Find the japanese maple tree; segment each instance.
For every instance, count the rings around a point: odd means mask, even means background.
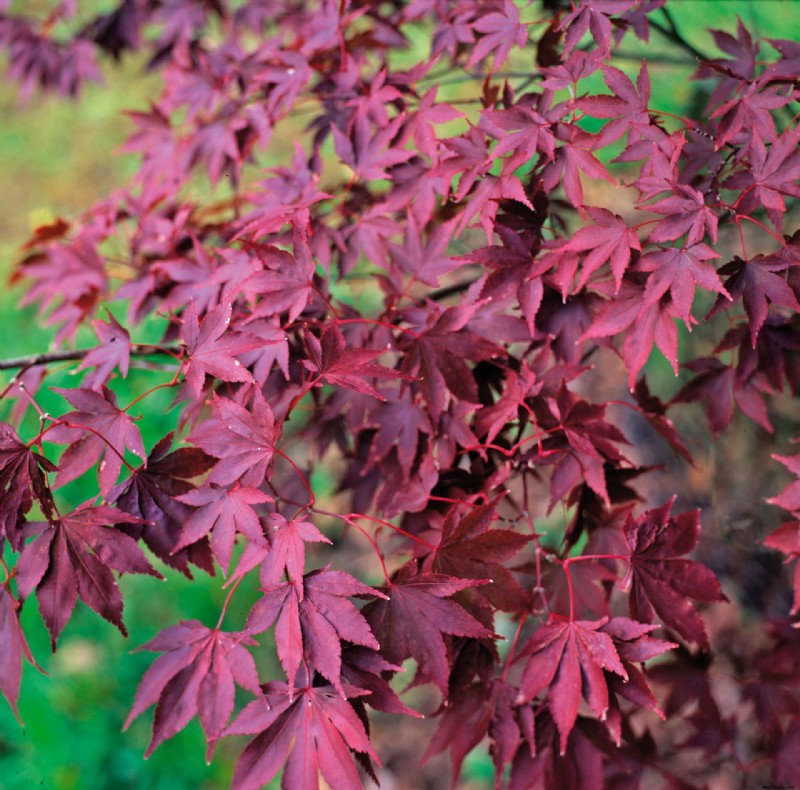
[[[217,622],[175,622],[137,648],[157,653],[131,700],[127,726],[154,706],[151,752],[197,717],[211,758],[221,739],[249,735],[231,779],[235,789],[260,788],[282,772],[283,788],[350,790],[377,779],[382,757],[371,736],[395,717],[436,719],[424,759],[449,749],[454,786],[469,751],[488,748],[500,788],[717,787],[733,765],[745,784],[800,784],[800,482],[787,480],[751,501],[748,532],[738,544],[697,491],[703,452],[693,427],[705,415],[714,442],[748,425],[776,456],[772,472],[800,476],[796,407],[800,388],[800,44],[758,37],[740,20],[734,33],[715,29],[707,52],[684,37],[671,0],[247,0],[121,0],[104,11],[69,0],[19,14],[0,1],[0,36],[10,77],[25,95],[50,91],[77,99],[85,81],[102,79],[103,60],[142,50],[164,85],[147,109],[132,110],[126,150],[140,157],[133,180],[81,214],[36,229],[12,274],[55,335],[55,348],[32,357],[2,360],[0,443],[0,691],[17,715],[24,662],[39,667],[20,624],[20,609],[36,603],[55,650],[77,606],[86,605],[126,635],[119,575],[210,574],[228,592]],[[685,117],[667,110],[657,59],[630,55],[658,39],[704,89]],[[744,546],[790,564],[776,605],[754,604],[736,570]],[[257,579],[260,593],[240,620],[229,609],[245,578]],[[65,367],[76,376],[59,380],[60,412],[43,410],[40,395]],[[266,677],[258,658],[274,650],[282,674]],[[169,389],[173,409],[155,416],[153,393]],[[87,495],[75,508],[62,493],[77,480]],[[315,470],[324,466],[336,490],[323,496]],[[672,389],[663,367],[682,378]]]

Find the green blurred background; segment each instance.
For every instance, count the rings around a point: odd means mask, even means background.
[[[151,653],[130,653],[159,630],[182,619],[197,618],[207,624],[215,623],[224,598],[220,581],[200,574],[194,582],[169,572],[166,585],[149,578],[124,577],[121,582],[129,640],[79,602],[54,655],[50,653],[49,640],[32,600],[26,603],[21,619],[35,657],[50,675],[45,677],[26,664],[19,709],[25,725],[20,728],[4,701],[0,700],[0,789],[23,790],[38,787],[66,790],[224,788],[229,784],[233,763],[246,738],[222,741],[211,767],[203,762],[204,742],[198,721],[160,747],[146,763],[141,757],[148,743],[152,711],[143,716],[123,735],[120,730],[141,676],[155,656]],[[121,65],[107,64],[105,85],[87,85],[78,103],[38,94],[23,103],[11,84],[0,86],[0,171],[4,187],[0,193],[0,274],[5,282],[21,245],[31,230],[60,216],[70,218],[123,183],[136,169],[136,157],[115,154],[133,127],[121,111],[144,108],[160,94],[159,76],[145,72],[141,59],[127,57]],[[695,46],[712,56],[719,55],[704,25],[734,32],[737,13],[753,29],[767,37],[790,38],[800,33],[800,4],[775,0],[678,0],[668,6],[682,32]],[[655,33],[648,47],[629,41],[622,50],[629,57],[617,63],[634,74],[643,55],[648,57],[657,107],[680,115],[697,102],[703,88],[689,80],[694,64],[676,65],[684,57]],[[43,327],[33,308],[20,306],[21,288],[0,288],[3,355],[8,357],[40,352],[48,347],[54,333]],[[164,415],[158,422],[143,422],[147,449],[175,423],[175,415],[168,412],[169,394],[146,401],[148,412]],[[466,762],[461,788],[491,788],[493,768],[487,755],[476,751]],[[242,625],[248,603],[256,595],[254,583],[237,594],[225,625],[234,630]],[[123,403],[153,383],[140,371],[116,388]],[[79,481],[64,493],[74,504],[92,495]],[[655,360],[649,376],[672,375],[665,363]],[[265,677],[277,674],[269,649],[264,663]],[[42,405],[57,408],[57,395],[44,393]],[[88,333],[78,337],[78,345],[90,345],[93,337]],[[47,380],[56,386],[67,377],[66,372]],[[7,416],[6,404],[0,404],[0,418]],[[602,78],[590,87],[603,90]],[[425,48],[425,35],[414,45]],[[464,89],[454,85],[450,97]]]

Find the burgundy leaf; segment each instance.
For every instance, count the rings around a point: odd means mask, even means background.
[[[581,696],[585,699],[594,715],[604,719],[609,704],[608,685],[604,670],[614,673],[627,681],[628,676],[610,636],[600,629],[607,623],[604,619],[593,622],[557,620],[539,628],[519,653],[518,658],[528,658],[521,678],[518,703],[530,701],[547,688],[548,707],[560,733],[560,754],[565,755],[568,737],[575,724]]]
[[[70,618],[79,597],[91,608],[118,628],[123,635],[128,635],[122,620],[122,597],[111,569],[124,573],[138,573],[163,578],[151,565],[133,538],[108,525],[122,523],[138,523],[138,518],[106,506],[91,507],[83,506],[52,523],[38,525],[36,537],[22,549],[17,569],[18,587],[21,598],[28,597],[35,589],[41,615],[50,633],[54,651],[60,633]]]
[[[210,375],[225,381],[238,382],[253,382],[252,374],[234,357],[246,352],[263,346],[265,342],[256,336],[243,333],[229,331],[232,309],[229,303],[222,304],[207,313],[199,324],[193,301],[190,302],[184,316],[182,336],[186,345],[187,361],[185,375],[196,396],[200,396],[203,389],[205,376]]]
[[[244,486],[257,486],[261,484],[272,460],[275,442],[280,438],[280,428],[276,427],[273,413],[260,391],[256,388],[251,412],[236,402],[215,395],[212,406],[214,416],[200,425],[187,439],[205,452],[219,460],[212,471],[209,481],[221,485],[229,485],[237,481]]]
[[[348,598],[354,595],[367,595],[384,597],[382,593],[359,582],[349,574],[325,569],[307,574],[300,579],[271,585],[263,590],[264,594],[253,607],[248,618],[248,632],[261,633],[274,624],[279,657],[289,680],[289,684],[293,687],[302,658],[324,676],[343,694],[341,682],[341,640],[375,649],[379,646],[365,618]]]
[[[438,573],[418,573],[416,560],[411,560],[401,568],[386,588],[386,599],[367,604],[364,614],[380,644],[381,653],[390,661],[397,664],[412,656],[419,663],[420,671],[437,685],[443,695],[447,696],[449,671],[446,645],[442,635],[447,634],[476,638],[491,638],[493,634],[455,602],[447,599],[458,591],[479,585],[482,581],[461,579]]]
[[[297,688],[274,682],[265,686],[265,696],[249,704],[229,727],[226,734],[257,734],[244,749],[235,768],[232,787],[236,790],[257,790],[265,785],[283,768],[282,790],[319,790],[320,774],[329,786],[338,790],[360,790],[363,783],[352,761],[351,751],[367,755],[377,761],[364,726],[350,703],[329,686],[311,686],[306,680],[306,685]],[[366,692],[347,686],[348,696],[355,697]]]
[[[149,756],[159,745],[185,727],[195,715],[199,717],[208,744],[207,759],[211,758],[215,743],[227,726],[234,709],[235,684],[259,696],[261,692],[255,663],[251,653],[244,647],[258,645],[252,637],[242,632],[225,632],[205,627],[198,621],[192,620],[167,628],[152,640],[136,649],[164,652],[148,669],[138,687],[133,705],[124,725],[125,729],[151,705],[156,704],[152,737],[145,756]]]
[[[115,393],[103,386],[103,393],[81,388],[72,390],[56,389],[78,410],[62,416],[59,423],[47,433],[47,439],[59,443],[70,443],[59,462],[59,470],[56,481],[59,486],[67,484],[84,473],[99,459],[98,478],[101,494],[107,495],[117,481],[123,462],[126,449],[143,460],[146,454],[138,428],[128,413],[119,409]]]
[[[631,615],[635,620],[650,624],[657,614],[664,624],[688,641],[708,650],[708,640],[702,618],[691,604],[690,599],[706,602],[727,601],[717,580],[709,569],[697,562],[680,558],[694,549],[699,538],[700,524],[699,511],[687,512],[674,517],[669,515],[675,497],[660,507],[649,511],[635,519],[629,516],[625,529],[625,536],[631,552],[628,578],[631,585],[629,599]]]

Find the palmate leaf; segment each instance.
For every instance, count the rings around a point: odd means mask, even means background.
[[[95,320],[92,325],[102,345],[90,351],[82,361],[78,369],[93,367],[97,368],[87,376],[83,383],[91,389],[96,390],[106,382],[114,368],[118,368],[123,378],[127,377],[130,360],[131,341],[128,331],[120,325],[111,313],[107,311],[109,321]]]
[[[26,599],[35,589],[41,615],[50,633],[54,651],[60,634],[70,618],[79,597],[91,608],[127,635],[122,619],[123,599],[111,569],[124,573],[146,574],[163,578],[152,566],[134,539],[109,524],[138,523],[140,519],[107,506],[90,507],[85,505],[51,523],[31,523],[27,531],[37,536],[22,549],[17,567],[18,589],[21,597]]]
[[[19,604],[13,597],[7,587],[0,587],[0,691],[7,700],[15,716],[19,720],[18,704],[22,672],[22,657],[39,668],[32,655],[19,620]]]
[[[606,618],[594,622],[584,621],[557,620],[540,627],[519,654],[518,659],[528,658],[520,682],[520,689],[517,698],[518,705],[529,701],[548,688],[548,705],[560,735],[560,751],[562,755],[566,752],[567,740],[576,720],[581,696],[585,699],[595,716],[603,718],[609,706],[608,686],[603,670],[615,673],[627,681],[628,676],[611,637],[600,629],[608,622]]]
[[[195,543],[211,533],[211,544],[213,552],[223,571],[227,572],[236,535],[240,533],[252,540],[259,540],[263,535],[257,514],[252,506],[273,501],[272,497],[255,488],[245,487],[235,483],[230,490],[217,486],[211,485],[196,489],[176,498],[176,500],[198,507],[185,522],[179,539],[172,552],[176,552]]]
[[[189,479],[204,475],[214,464],[214,459],[198,448],[182,447],[170,452],[173,436],[171,432],[156,444],[147,459],[147,465],[134,469],[130,478],[117,485],[109,494],[109,499],[122,511],[138,518],[138,522],[119,525],[122,530],[136,539],[141,538],[160,560],[191,578],[189,563],[193,563],[210,573],[215,571],[208,541],[199,541],[179,551],[176,547],[191,511],[189,506],[179,501],[178,497],[195,489]]]
[[[192,620],[169,627],[137,650],[164,652],[148,669],[138,687],[133,706],[124,725],[124,730],[151,705],[156,704],[151,741],[144,756],[149,755],[163,742],[184,728],[194,716],[198,714],[208,743],[207,760],[211,758],[215,743],[227,725],[234,708],[235,683],[256,695],[261,694],[255,662],[252,655],[245,647],[259,644],[245,632],[227,632],[208,628],[198,621]]]
[[[503,564],[527,545],[532,537],[508,530],[489,529],[496,516],[497,498],[486,505],[478,506],[461,518],[458,506],[453,506],[446,516],[434,551],[423,560],[421,568],[454,578],[482,580],[491,579],[490,583],[478,587],[477,592],[485,597],[496,607],[505,611],[515,611],[526,605],[526,593],[514,576]]]
[[[51,492],[47,484],[47,473],[57,470],[55,465],[21,441],[12,427],[5,423],[0,423],[0,537],[8,540],[14,550],[20,550],[22,543],[22,536],[19,528],[23,518],[30,508],[35,498],[46,517],[52,516],[54,508]]]
[[[304,336],[304,342],[308,356],[308,360],[303,360],[303,364],[308,370],[317,374],[317,381],[345,387],[359,393],[370,395],[382,401],[386,401],[385,397],[368,382],[368,378],[404,378],[404,374],[371,361],[385,352],[385,349],[346,348],[345,339],[334,322],[325,327],[320,339],[307,332]]]
[[[104,386],[101,393],[85,388],[75,389],[55,389],[77,410],[62,416],[58,424],[47,433],[47,440],[59,443],[70,443],[59,461],[59,470],[56,480],[57,485],[65,485],[83,474],[99,459],[98,480],[101,494],[107,495],[118,479],[126,449],[144,461],[145,452],[140,433],[130,414],[120,409],[114,392]]]
[[[386,596],[365,606],[363,613],[379,642],[382,655],[395,664],[401,664],[406,658],[414,657],[424,677],[433,681],[447,697],[449,668],[444,634],[478,638],[491,638],[495,635],[458,604],[447,599],[459,591],[484,583],[480,580],[460,579],[440,573],[418,573],[417,560],[411,560],[400,569],[386,588]]]
[[[594,222],[594,226],[582,228],[560,249],[581,252],[583,261],[582,274],[577,288],[582,288],[592,274],[604,264],[609,263],[618,291],[621,285],[623,275],[630,261],[632,250],[640,251],[641,247],[635,231],[631,230],[620,216],[601,208],[587,206],[583,208]]]
[[[208,312],[199,322],[193,300],[185,312],[182,337],[186,346],[187,360],[184,371],[188,382],[197,397],[202,393],[206,374],[228,382],[253,382],[252,374],[234,357],[263,346],[268,343],[257,336],[245,333],[229,331],[232,312],[230,303],[220,305]]]
[[[695,549],[699,538],[700,526],[699,511],[686,512],[672,517],[670,512],[675,496],[661,507],[647,511],[637,518],[629,516],[624,528],[625,536],[630,549],[629,572],[626,581],[630,586],[629,603],[631,615],[635,620],[650,623],[658,616],[664,624],[689,642],[698,644],[707,651],[709,644],[703,620],[691,603],[691,599],[706,602],[727,601],[716,577],[711,570],[697,562],[680,557]]]
[[[705,244],[697,243],[682,248],[678,247],[665,249],[643,255],[638,264],[639,271],[650,272],[644,295],[644,307],[654,305],[668,290],[679,315],[689,328],[691,319],[691,310],[697,286],[720,294],[730,299],[730,295],[724,286],[716,270],[707,261],[721,256]]]
[[[250,633],[261,633],[275,624],[275,634],[279,658],[288,678],[290,686],[294,684],[301,661],[314,668],[342,693],[341,674],[342,640],[378,650],[379,646],[366,619],[350,600],[349,596],[360,595],[385,597],[383,593],[359,582],[349,574],[339,571],[331,571],[327,569],[312,572],[299,579],[270,585],[263,590],[264,595],[254,605],[248,617],[247,628]]]
[[[232,400],[215,395],[212,406],[214,416],[197,427],[187,439],[205,452],[219,460],[212,471],[208,481],[221,485],[229,485],[238,481],[244,486],[260,486],[273,457],[274,445],[280,436],[280,429],[276,427],[273,413],[260,390],[255,388],[253,404],[250,410]]]
[[[226,731],[227,735],[257,734],[244,749],[235,768],[232,790],[259,790],[284,768],[281,784],[282,790],[320,790],[320,775],[332,790],[361,790],[361,779],[352,759],[352,751],[368,756],[379,763],[370,743],[363,723],[350,703],[332,686],[313,686],[304,671],[298,678],[299,684],[296,688],[276,681],[263,686],[263,698],[250,702]],[[342,687],[348,698],[357,698],[370,692],[347,685]]]

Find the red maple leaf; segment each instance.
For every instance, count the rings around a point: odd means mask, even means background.
[[[419,377],[420,390],[434,418],[438,418],[444,410],[448,399],[448,390],[459,399],[472,403],[478,402],[477,386],[471,370],[465,360],[485,360],[500,354],[502,350],[499,346],[481,337],[465,327],[478,308],[478,303],[453,307],[438,311],[432,308],[427,318],[424,329],[413,341],[404,361],[405,372]]]
[[[721,116],[715,142],[715,149],[719,150],[741,131],[746,130],[752,138],[775,143],[776,137],[775,123],[770,111],[786,105],[792,101],[791,93],[781,94],[781,86],[775,85],[765,87],[759,80],[749,83],[742,81],[736,91],[736,95],[716,108],[710,116],[713,119]]]
[[[13,597],[7,587],[4,585],[0,587],[0,691],[6,698],[17,720],[21,722],[17,706],[20,692],[23,657],[43,672],[34,659],[31,652],[19,621],[19,604]]]
[[[444,574],[432,573],[418,573],[417,561],[413,558],[395,574],[387,587],[385,599],[368,604],[362,611],[380,644],[381,654],[394,664],[400,664],[406,659],[412,657],[418,662],[422,676],[433,681],[446,697],[448,692],[449,663],[443,634],[477,638],[493,638],[493,633],[455,602],[446,599],[459,591],[483,583],[476,580],[458,579]]]
[[[677,648],[678,644],[653,638],[648,634],[659,627],[655,624],[646,624],[634,621],[624,617],[614,617],[600,629],[612,638],[623,667],[628,675],[624,681],[618,674],[607,675],[610,690],[615,694],[628,700],[638,706],[652,710],[661,718],[665,718],[648,684],[647,679],[641,669],[637,666],[672,649]]]
[[[218,628],[210,629],[195,619],[165,629],[151,640],[137,649],[164,653],[149,668],[139,684],[132,708],[124,724],[124,730],[150,706],[156,704],[151,741],[145,753],[146,758],[163,742],[184,728],[194,716],[198,714],[207,742],[207,761],[211,759],[215,743],[227,725],[234,708],[236,684],[257,695],[261,695],[255,660],[245,646],[259,644],[246,632],[223,632]]]
[[[129,367],[131,343],[128,331],[118,323],[112,314],[107,310],[109,321],[95,320],[91,322],[102,345],[91,350],[84,358],[78,368],[80,370],[92,367],[97,368],[83,379],[83,386],[95,390],[99,389],[108,379],[113,369],[117,367],[123,378],[127,377]]]
[[[247,626],[249,632],[261,633],[274,624],[278,654],[290,685],[294,685],[301,659],[329,680],[341,692],[341,640],[376,649],[380,647],[363,615],[348,598],[355,595],[366,595],[384,597],[383,593],[361,583],[349,574],[325,569],[309,573],[299,579],[273,584],[263,590],[264,595],[254,605],[248,617]]]
[[[382,405],[374,412],[370,426],[376,429],[371,449],[371,455],[378,460],[388,455],[393,447],[396,451],[397,460],[404,475],[409,477],[415,459],[421,432],[429,436],[433,431],[431,421],[421,405],[400,395],[396,400],[391,400]]]
[[[54,651],[58,637],[70,618],[79,597],[91,608],[127,635],[122,619],[123,599],[111,569],[124,573],[146,574],[163,578],[151,565],[134,538],[108,525],[120,523],[137,523],[140,519],[107,506],[90,507],[85,505],[51,523],[32,522],[26,531],[37,536],[22,549],[17,567],[18,589],[21,598],[27,598],[35,589],[40,612],[50,633]]]
[[[540,154],[548,160],[552,160],[555,152],[555,140],[551,128],[551,121],[533,107],[523,104],[518,104],[507,109],[499,110],[483,110],[478,128],[499,139],[491,154],[493,160],[512,152],[508,167],[516,168]]]
[[[590,31],[602,54],[608,53],[611,43],[611,36],[612,30],[610,16],[623,13],[630,10],[634,4],[634,0],[583,0],[578,4],[574,5],[572,11],[561,20],[558,30],[567,30],[565,38],[565,53],[569,53],[580,41],[586,32]]]
[[[719,270],[720,274],[728,275],[725,285],[733,300],[742,299],[749,322],[751,342],[754,349],[759,333],[767,318],[770,304],[782,306],[794,311],[800,311],[800,306],[794,292],[781,273],[798,264],[788,259],[775,255],[767,256],[759,254],[746,261],[738,256]],[[726,303],[719,297],[710,315],[714,313]]]
[[[688,245],[700,243],[707,233],[713,242],[717,243],[718,218],[711,208],[707,207],[703,194],[689,185],[680,183],[670,183],[673,194],[645,206],[646,210],[666,216],[659,221],[648,236],[648,241],[656,243],[676,240],[686,233]]]
[[[71,443],[59,460],[59,471],[56,478],[57,486],[65,485],[80,476],[99,460],[98,477],[100,493],[106,497],[118,479],[126,449],[143,460],[146,454],[138,428],[128,413],[118,408],[116,394],[104,386],[101,394],[85,388],[71,390],[54,388],[78,410],[67,414],[60,418],[60,423],[46,433],[47,440],[59,443]]]
[[[521,718],[526,719],[531,708],[513,708],[516,689],[503,680],[495,680],[488,689],[483,683],[476,683],[470,686],[442,711],[437,728],[421,761],[423,765],[433,756],[449,747],[451,756],[453,784],[455,788],[465,758],[488,734],[492,742],[490,749],[499,775],[507,763],[511,761],[523,737],[520,724],[515,715],[518,710]]]
[[[538,629],[518,655],[516,659],[528,658],[521,678],[517,704],[528,702],[547,688],[548,706],[560,734],[560,754],[565,755],[567,740],[577,718],[581,694],[596,717],[603,719],[609,706],[608,684],[603,670],[615,673],[627,681],[628,676],[611,637],[600,629],[608,622],[605,618],[594,622],[559,620],[545,624]]]
[[[348,349],[345,345],[345,340],[335,323],[326,325],[320,340],[307,331],[304,335],[304,343],[309,358],[301,362],[309,370],[318,374],[314,381],[342,386],[360,393],[372,396],[382,401],[387,399],[364,379],[371,378],[402,378],[404,374],[370,361],[384,353],[386,349]]]
[[[244,486],[259,486],[263,481],[273,456],[274,444],[280,437],[280,428],[275,426],[274,414],[258,388],[254,390],[253,403],[250,411],[234,401],[214,395],[212,408],[214,416],[197,427],[186,439],[219,460],[212,471],[209,481],[221,485],[229,485],[237,481]]]
[[[638,75],[636,85],[619,69],[606,65],[601,66],[606,83],[614,95],[595,95],[583,97],[577,100],[576,105],[590,116],[598,118],[617,119],[604,127],[602,131],[603,139],[607,142],[615,141],[628,130],[647,136],[650,119],[648,109],[650,98],[650,82],[646,62],[643,62]]]
[[[344,648],[342,654],[342,677],[349,684],[370,693],[369,697],[359,699],[358,703],[367,702],[373,709],[388,713],[398,713],[423,719],[423,715],[405,705],[389,684],[390,674],[405,671],[402,667],[392,664],[382,657],[379,652],[362,646],[351,645]]]
[[[187,356],[184,369],[185,376],[195,395],[199,397],[203,389],[206,374],[228,382],[253,382],[253,376],[235,357],[246,352],[266,345],[265,341],[254,335],[229,331],[232,309],[230,303],[221,304],[207,313],[199,324],[193,300],[185,311],[181,335],[186,346]]]
[[[512,46],[523,47],[527,42],[527,26],[519,22],[519,8],[510,0],[504,0],[502,7],[502,12],[493,10],[480,16],[470,25],[473,29],[483,34],[471,50],[470,58],[467,64],[467,68],[471,67],[492,53],[494,60],[494,69],[499,69],[505,61]]]
[[[763,375],[757,371],[749,370],[747,365],[738,364],[735,368],[725,364],[722,360],[712,357],[704,357],[687,362],[685,367],[697,374],[673,397],[673,403],[706,401],[704,411],[715,436],[721,435],[734,416],[734,402],[744,414],[769,432],[773,430],[761,393],[772,391]]]
[[[479,436],[486,436],[486,443],[494,442],[495,437],[511,423],[521,418],[524,420],[524,406],[525,400],[538,394],[542,388],[542,382],[537,381],[535,373],[522,361],[519,373],[510,369],[506,372],[503,392],[500,398],[494,403],[481,409],[476,413],[475,424],[475,433]]]
[[[480,587],[477,592],[484,596],[496,607],[505,611],[515,611],[526,604],[526,593],[514,576],[502,563],[516,554],[530,541],[531,537],[509,530],[489,529],[496,516],[497,497],[492,502],[474,508],[461,518],[459,506],[455,505],[448,511],[441,528],[435,548],[422,562],[422,569],[461,579],[491,580],[489,584]]]
[[[365,181],[390,178],[385,169],[409,160],[413,154],[412,151],[395,148],[393,141],[399,132],[404,119],[402,115],[394,118],[384,127],[374,132],[368,119],[363,116],[356,116],[351,133],[345,134],[333,124],[332,129],[335,150],[340,159],[352,169],[356,175]]]
[[[708,650],[708,641],[703,621],[689,599],[705,602],[727,601],[717,579],[711,570],[697,562],[680,557],[694,549],[699,538],[700,524],[699,511],[686,512],[671,518],[670,512],[675,496],[661,507],[647,511],[636,519],[629,515],[624,528],[625,536],[630,550],[629,571],[624,584],[630,584],[629,604],[631,615],[637,622],[652,623],[657,615],[664,624],[691,643],[695,643]]]
[[[392,262],[402,273],[412,275],[415,280],[434,287],[438,286],[440,277],[447,274],[460,265],[459,259],[446,254],[453,237],[455,220],[437,224],[428,235],[427,239],[423,242],[422,229],[412,210],[407,212],[403,247],[390,241],[389,250]]]
[[[415,111],[411,112],[406,116],[402,131],[403,137],[413,136],[414,144],[419,151],[427,156],[435,163],[437,158],[437,136],[433,125],[449,122],[464,115],[445,102],[436,102],[438,85],[433,85],[419,100]]]
[[[576,289],[581,289],[595,271],[608,261],[612,271],[618,292],[621,285],[623,275],[630,262],[631,250],[641,251],[641,247],[635,231],[631,230],[620,216],[601,208],[587,206],[583,208],[596,224],[590,227],[580,228],[561,249],[581,252],[583,261],[582,274]]]
[[[47,473],[55,471],[56,467],[44,457],[32,450],[20,440],[12,427],[5,423],[0,423],[0,539],[6,538],[16,552],[22,548],[22,536],[20,530],[22,518],[29,510],[35,497],[46,517],[50,518],[55,511],[51,493],[47,481]]]
[[[622,346],[622,356],[628,370],[629,389],[633,391],[639,373],[649,358],[655,344],[671,364],[676,375],[678,371],[678,334],[675,320],[677,313],[675,306],[668,300],[659,300],[643,307],[643,287],[625,278],[618,293],[615,297],[609,283],[597,283],[593,289],[609,297],[595,315],[589,328],[580,338],[580,342],[588,339],[615,336],[625,331]]]
[[[305,542],[331,542],[312,523],[296,519],[288,520],[279,513],[270,513],[262,520],[266,537],[262,533],[254,540],[248,534],[248,540],[232,578],[238,578],[260,565],[260,576],[262,587],[267,588],[280,583],[284,578],[284,572],[288,581],[298,581],[302,579],[305,567]],[[302,594],[302,589],[298,587],[298,593]]]
[[[188,493],[195,487],[188,481],[205,473],[213,466],[214,460],[200,449],[184,447],[169,453],[173,437],[172,431],[156,444],[148,458],[147,465],[134,470],[130,478],[117,485],[109,494],[109,499],[122,511],[138,517],[140,522],[120,525],[123,530],[137,540],[141,538],[162,561],[192,578],[188,566],[191,561],[213,575],[214,567],[207,540],[178,551],[174,550],[191,511],[188,506],[177,500],[178,496]]]
[[[258,517],[251,505],[273,501],[272,497],[255,488],[241,486],[236,482],[230,490],[211,484],[176,497],[178,501],[198,507],[185,522],[179,539],[173,551],[178,551],[201,540],[211,531],[211,545],[217,560],[225,573],[228,569],[236,533],[241,533],[251,540],[259,540],[263,535]]]
[[[669,289],[673,303],[676,307],[680,316],[689,328],[691,317],[691,310],[697,284],[707,290],[717,292],[730,299],[730,295],[725,288],[716,270],[705,261],[721,257],[705,244],[699,243],[680,247],[669,248],[647,253],[640,258],[637,268],[641,271],[653,273],[648,279],[644,294],[643,308],[655,304]]]
[[[594,179],[604,179],[616,187],[616,183],[604,166],[591,152],[598,147],[598,139],[575,126],[570,126],[567,131],[570,138],[557,148],[554,161],[548,164],[542,174],[542,182],[545,192],[550,193],[557,185],[562,185],[567,198],[574,207],[579,207],[584,203],[580,172]]]
[[[265,525],[270,545],[269,553],[261,564],[260,577],[262,585],[266,586],[278,583],[285,572],[289,581],[302,580],[305,567],[305,542],[332,542],[311,523],[295,519],[288,520],[276,512],[266,517]]]
[[[786,555],[786,564],[800,559],[800,521],[796,516],[800,516],[800,480],[796,480],[790,484],[778,495],[767,500],[768,503],[792,512],[796,517],[782,525],[768,535],[763,541],[766,546],[779,551]],[[793,580],[794,598],[792,610],[793,614],[800,611],[800,561],[794,566]],[[800,455],[792,456],[786,456],[774,455],[773,458],[781,463],[795,475],[800,476]]]
[[[255,303],[249,320],[287,312],[289,322],[293,321],[302,313],[313,293],[313,279],[315,267],[308,241],[306,230],[298,220],[293,225],[293,238],[292,251],[288,252],[272,245],[244,242],[245,248],[255,253],[264,268],[250,276],[242,285],[242,289]]]
[[[225,732],[230,735],[257,734],[245,748],[235,768],[232,786],[233,790],[259,790],[283,768],[281,790],[318,790],[320,773],[330,787],[336,790],[362,790],[362,781],[352,759],[352,751],[366,755],[379,762],[371,746],[363,723],[350,703],[331,686],[312,686],[304,672],[300,680],[303,685],[296,688],[275,681],[263,686],[264,696],[248,704]],[[370,692],[350,686],[344,686],[348,697],[360,697]]]

